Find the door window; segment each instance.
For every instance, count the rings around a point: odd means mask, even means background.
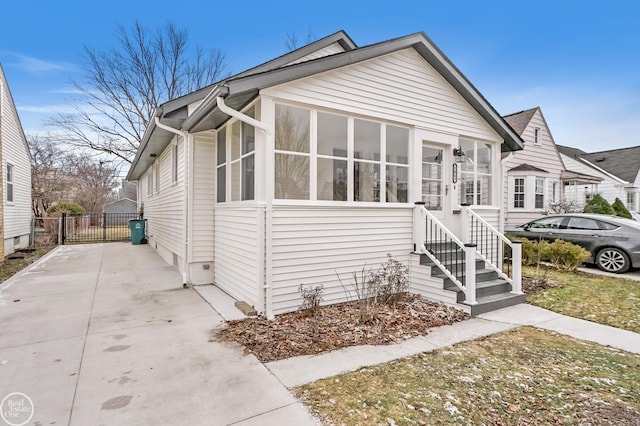
[[[425,208],[429,210],[443,210],[443,195],[442,191],[443,185],[443,177],[442,168],[443,150],[423,145],[422,154],[422,200],[425,204]]]

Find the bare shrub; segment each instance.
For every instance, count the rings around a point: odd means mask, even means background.
[[[298,290],[301,294],[303,301],[299,309],[309,315],[314,315],[317,311],[320,305],[323,300],[323,292],[324,288],[322,284],[315,286],[300,284]]]

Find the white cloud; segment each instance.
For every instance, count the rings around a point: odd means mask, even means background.
[[[17,58],[17,62],[12,64],[31,74],[40,74],[45,72],[58,71],[73,71],[77,70],[77,66],[67,62],[57,62],[44,60],[18,53],[4,51],[3,53],[11,55]]]
[[[23,112],[29,113],[44,114],[69,113],[75,113],[76,111],[75,106],[68,104],[55,104],[51,105],[21,105],[17,106],[18,111]]]

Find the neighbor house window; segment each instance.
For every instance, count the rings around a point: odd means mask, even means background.
[[[286,105],[276,104],[275,109],[275,199],[309,199],[310,195],[310,110]]]
[[[544,189],[545,179],[541,178],[536,178],[535,183],[535,207],[536,209],[540,209],[544,208]]]
[[[491,146],[487,144],[475,141],[460,139],[460,146],[465,154],[466,158],[465,162],[461,163],[460,172],[460,177],[461,191],[460,189],[461,204],[482,205],[491,205],[491,183],[492,177]]]
[[[552,187],[552,202],[557,202],[558,200],[558,184],[557,182],[553,182]]]
[[[525,178],[514,178],[514,201],[513,208],[525,208]]]
[[[540,144],[540,129],[539,127],[535,127],[534,130],[534,143],[536,144]]]
[[[627,195],[627,206],[628,210],[635,211],[635,193],[631,192],[628,192]]]
[[[7,163],[6,170],[6,198],[7,202],[13,202],[14,200],[13,186],[14,174],[14,167],[11,163]]]
[[[178,149],[177,142],[172,148],[172,181],[173,183],[177,182],[178,178]]]
[[[221,203],[226,201],[226,128],[222,128],[217,135],[217,202]]]

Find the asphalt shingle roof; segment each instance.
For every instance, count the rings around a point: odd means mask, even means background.
[[[582,154],[582,157],[586,159],[593,164],[622,179],[628,182],[633,183],[638,175],[640,168],[640,146]]]
[[[503,117],[506,122],[521,136],[535,113],[540,107],[535,107],[530,109],[510,114]]]

